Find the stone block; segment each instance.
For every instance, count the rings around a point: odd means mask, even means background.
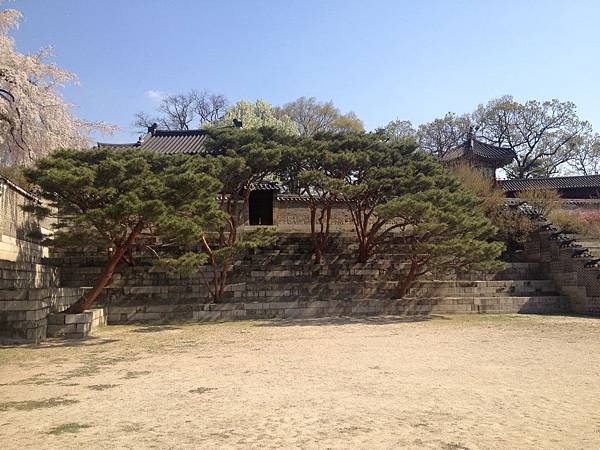
[[[65,324],[70,324],[87,323],[91,322],[92,317],[92,313],[88,312],[82,312],[84,313],[74,314],[65,314]]]
[[[92,328],[92,324],[90,323],[79,323],[75,324],[75,331],[77,332],[84,333],[88,333],[90,332]]]

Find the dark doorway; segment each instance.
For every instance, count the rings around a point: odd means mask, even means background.
[[[249,198],[249,225],[273,225],[273,191],[251,191]]]

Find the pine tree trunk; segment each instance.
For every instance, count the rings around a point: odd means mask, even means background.
[[[322,258],[322,249],[317,245],[314,250],[314,264],[317,265],[321,264]]]
[[[411,265],[409,271],[404,279],[400,285],[398,289],[398,298],[404,298],[408,292],[414,282],[418,266],[416,261],[412,260]]]
[[[81,313],[90,307],[96,300],[101,292],[111,279],[115,269],[130,245],[134,242],[141,232],[143,228],[142,224],[138,223],[131,232],[129,236],[123,245],[117,248],[115,252],[111,257],[108,263],[104,268],[91,291],[68,308],[64,313],[71,314],[76,314]]]
[[[366,242],[362,241],[359,242],[358,257],[357,261],[360,263],[366,263],[370,257],[370,253],[367,245]]]

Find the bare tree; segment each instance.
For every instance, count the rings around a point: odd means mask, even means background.
[[[168,130],[188,130],[190,125],[196,117],[195,108],[195,96],[191,93],[185,94],[171,94],[162,99],[159,110],[164,116],[164,121]]]
[[[211,93],[205,90],[200,92],[193,90],[190,93],[194,100],[194,111],[200,119],[200,124],[213,123],[223,118],[223,117],[228,106],[228,102],[225,96]]]
[[[591,125],[578,117],[575,104],[571,102],[562,102],[556,99],[540,102],[534,99],[523,103],[517,102],[510,96],[505,96],[479,106],[472,116],[472,121],[477,124],[477,134],[479,138],[492,144],[513,149],[516,154],[515,162],[506,168],[508,176],[514,178],[526,178],[540,176],[548,176],[558,173],[565,164],[571,162],[576,157],[577,149],[582,137],[591,132]]]
[[[388,123],[388,124],[383,127],[377,129],[376,132],[380,134],[385,142],[396,144],[414,142],[416,139],[417,132],[413,127],[411,122],[407,120],[401,120],[397,119]]]
[[[222,118],[228,105],[227,99],[223,95],[211,93],[205,90],[201,91],[192,90],[187,93],[181,94],[169,94],[162,99],[158,109],[159,115],[152,116],[144,112],[135,113],[134,126],[141,131],[145,131],[145,129],[156,122],[161,129],[174,130],[188,130],[204,124],[214,123]]]
[[[441,158],[450,150],[462,144],[464,141],[471,125],[471,120],[468,115],[457,116],[455,113],[449,112],[444,117],[436,119],[431,122],[419,126],[417,133],[417,138],[420,149],[435,155]]]
[[[571,170],[578,174],[585,175],[600,174],[600,134],[597,133],[593,134],[589,133],[581,138],[577,146],[572,160],[568,161],[568,165]]]
[[[288,116],[296,125],[300,134],[306,136],[311,136],[317,133],[330,131],[335,132],[359,132],[364,130],[362,122],[353,111],[343,115],[338,108],[334,106],[333,102],[320,102],[314,97],[301,97],[293,101],[275,109],[276,115],[280,118]]]

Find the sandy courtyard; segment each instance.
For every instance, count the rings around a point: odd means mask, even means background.
[[[0,348],[0,445],[3,449],[44,448],[418,448],[463,449],[492,448],[600,448],[600,320],[591,318],[524,316],[456,316],[409,322],[393,318],[291,322],[243,322],[230,324],[105,327],[83,344],[48,343],[40,347]]]

